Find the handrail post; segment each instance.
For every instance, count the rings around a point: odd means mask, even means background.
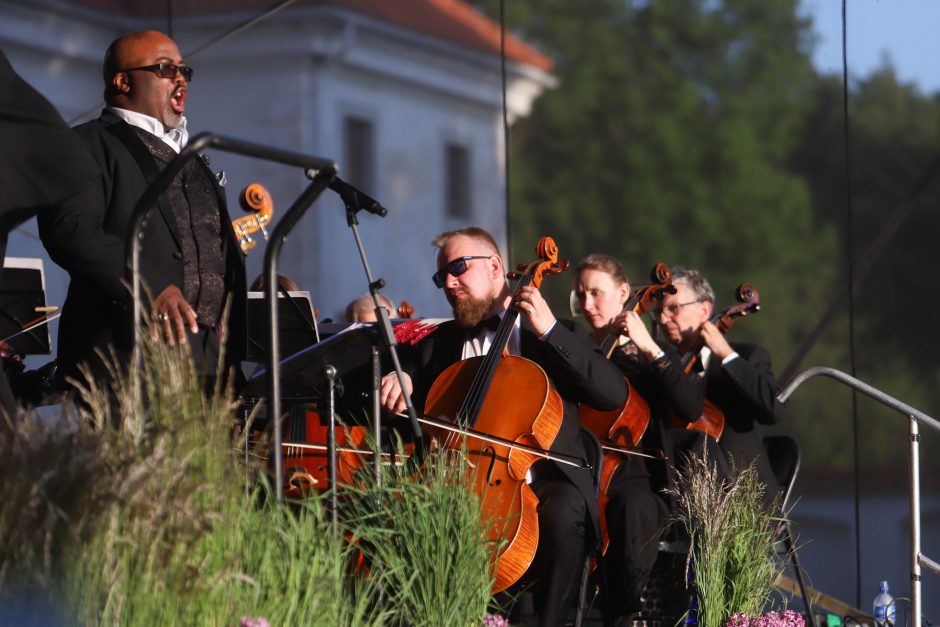
[[[920,564],[921,544],[920,499],[919,446],[920,437],[918,421],[913,415],[909,415],[910,459],[910,531],[911,585],[912,627],[921,627],[921,568]]]

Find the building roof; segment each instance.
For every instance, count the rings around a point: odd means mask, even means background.
[[[418,32],[437,37],[468,48],[496,55],[500,55],[500,26],[462,0],[301,0],[293,6],[332,6],[356,12]],[[235,11],[263,11],[274,6],[273,0],[187,0],[173,5],[173,15],[193,15]],[[164,0],[74,0],[78,4],[108,12],[140,17],[166,15],[168,3]],[[553,66],[551,59],[513,35],[507,32],[505,44],[507,58],[549,72]]]

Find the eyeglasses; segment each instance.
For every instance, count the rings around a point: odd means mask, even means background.
[[[186,82],[191,82],[193,75],[193,68],[189,66],[184,66],[167,63],[160,63],[152,65],[130,68],[119,70],[117,72],[144,71],[152,71],[161,78],[174,79],[178,73],[182,74]]]
[[[651,312],[656,319],[665,314],[667,314],[671,317],[676,316],[681,308],[687,306],[701,302],[701,300],[694,300],[688,302],[668,305],[651,310]]]
[[[455,277],[459,277],[467,271],[468,267],[467,261],[475,259],[488,259],[491,255],[485,256],[463,256],[455,259],[448,263],[444,268],[439,270],[432,275],[432,280],[437,288],[443,288],[448,274]]]

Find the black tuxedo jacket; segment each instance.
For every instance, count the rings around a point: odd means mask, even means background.
[[[521,355],[537,364],[542,368],[561,397],[564,405],[563,423],[550,450],[583,458],[585,452],[579,433],[578,403],[585,403],[602,410],[613,409],[626,401],[626,390],[622,374],[599,350],[582,326],[567,320],[559,320],[546,339],[541,341],[533,332],[523,328],[521,332]],[[446,368],[460,360],[465,338],[464,332],[452,320],[443,324],[434,332],[402,356],[403,369],[411,375],[414,386],[413,401],[418,411],[423,410],[428,391],[435,380]],[[554,464],[582,492],[596,528],[598,519],[597,501],[590,470],[575,468],[565,464]]]
[[[98,374],[95,350],[112,345],[123,355],[132,347],[131,296],[126,285],[126,239],[131,217],[137,202],[150,183],[125,141],[136,141],[145,152],[147,148],[123,120],[105,110],[100,119],[75,127],[75,132],[99,168],[97,185],[39,216],[40,236],[52,259],[69,273],[71,279],[59,327],[58,356],[60,378],[78,375],[76,364],[87,360]],[[143,285],[154,297],[171,284],[183,287],[183,259],[179,241],[179,228],[169,207],[161,202],[146,222],[140,260]],[[207,172],[215,185],[222,227],[226,229],[224,250],[226,291],[233,299],[229,321],[229,344],[225,347],[231,363],[238,363],[244,356],[245,336],[244,306],[246,295],[244,261],[226,208],[224,195],[211,172]],[[197,157],[197,162],[208,171],[208,167]]]
[[[713,355],[705,374],[706,397],[725,413],[725,428],[719,443],[720,448],[739,465],[749,464],[753,460],[757,460],[758,477],[767,485],[768,495],[772,497],[776,492],[778,485],[766,457],[762,441],[764,433],[763,426],[777,424],[782,414],[782,404],[775,398],[778,390],[771,366],[771,357],[767,350],[759,346],[745,343],[731,343],[732,347],[740,356],[724,366]]]

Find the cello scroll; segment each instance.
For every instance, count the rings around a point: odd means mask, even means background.
[[[262,184],[254,183],[245,187],[239,195],[239,203],[243,210],[250,214],[233,220],[232,225],[239,242],[241,250],[246,253],[256,246],[256,242],[250,237],[251,233],[260,231],[267,240],[268,234],[265,227],[270,221],[273,214],[273,199],[269,191]]]

